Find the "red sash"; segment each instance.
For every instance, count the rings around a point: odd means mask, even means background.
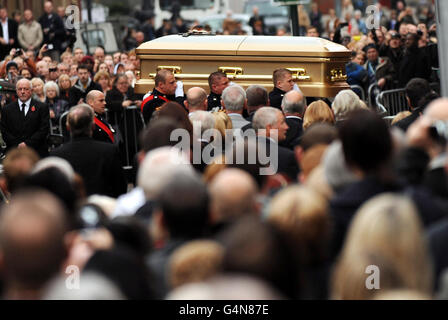
[[[141,107],[141,112],[143,113],[144,106],[147,102],[151,101],[156,97],[153,95],[151,95],[148,97],[142,102]],[[169,101],[168,99],[164,97],[159,95],[158,97],[157,95],[157,97],[166,102],[170,102]]]
[[[108,126],[107,126],[96,117],[94,117],[95,124],[101,128],[103,130],[104,130],[111,140],[113,144],[114,142],[114,137],[112,132]]]

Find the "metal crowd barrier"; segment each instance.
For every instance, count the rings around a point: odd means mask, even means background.
[[[139,142],[138,140],[140,132],[145,128],[145,122],[138,106],[133,105],[123,109],[123,112],[118,113],[114,111],[112,120],[109,113],[107,113],[107,118],[110,123],[113,119],[113,126],[116,131],[116,137],[122,158],[122,165],[125,170],[132,170],[134,167],[134,159],[139,150]]]
[[[386,120],[392,118],[399,113],[403,111],[409,111],[408,103],[406,98],[405,89],[403,88],[401,89],[387,90],[380,93],[376,98],[376,103],[378,108],[382,110],[384,114],[383,116]]]
[[[366,101],[365,92],[364,88],[358,85],[351,85],[350,88],[356,93],[358,93],[354,90],[356,89],[357,91],[358,89],[361,94],[360,98],[364,101]]]

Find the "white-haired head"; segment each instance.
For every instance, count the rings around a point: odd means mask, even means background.
[[[363,107],[360,102],[360,98],[358,97],[356,93],[351,90],[341,90],[336,96],[332,104],[332,107],[336,120],[344,120],[348,113],[357,109],[361,109]]]
[[[160,192],[173,175],[180,172],[183,172],[191,174],[195,174],[194,170],[186,154],[174,147],[161,147],[148,152],[143,161],[138,172],[138,184],[143,190],[147,199],[153,199],[158,196]]]
[[[73,183],[75,178],[75,172],[71,165],[67,160],[57,157],[48,157],[39,161],[34,167],[32,171],[32,174],[34,174],[42,171],[49,168],[56,168],[65,175],[70,182],[71,183]]]
[[[222,97],[222,99],[225,109],[230,112],[241,111],[243,110],[246,102],[246,93],[242,87],[238,85],[232,85],[223,90]]]

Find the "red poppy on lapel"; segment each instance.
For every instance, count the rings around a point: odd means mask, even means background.
[[[33,107],[32,105],[31,110],[33,112],[36,110],[34,105]]]

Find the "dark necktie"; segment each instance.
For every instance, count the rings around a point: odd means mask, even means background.
[[[26,117],[26,115],[25,111],[26,105],[24,102],[22,105],[22,112],[24,117]]]

